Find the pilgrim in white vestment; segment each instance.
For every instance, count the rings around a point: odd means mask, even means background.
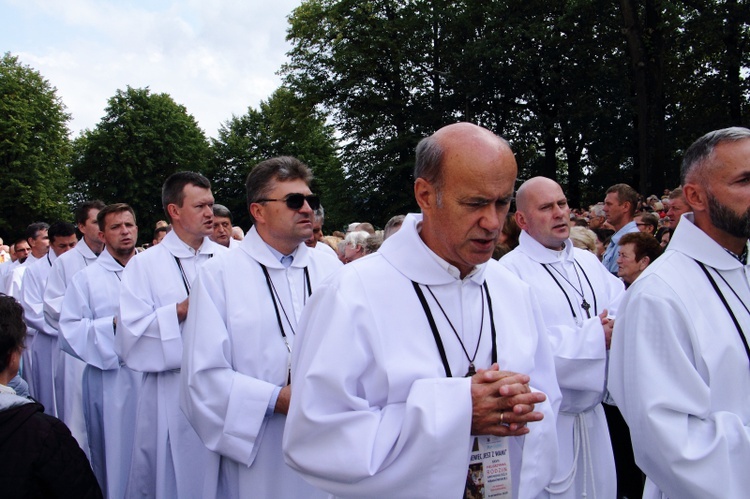
[[[202,498],[206,469],[211,466],[210,461],[219,458],[204,446],[179,407],[179,390],[180,368],[183,350],[182,325],[178,321],[176,305],[187,298],[199,267],[212,257],[229,250],[205,238],[197,252],[181,240],[172,230],[164,238],[161,243],[133,257],[123,272],[115,350],[128,367],[144,374],[137,410],[133,457],[128,484],[127,497],[171,498]]]
[[[57,417],[64,421],[89,458],[89,452],[83,408],[82,377],[85,363],[66,352],[64,340],[57,334],[59,350],[54,382]],[[54,262],[50,271],[44,293],[44,315],[46,323],[55,331],[59,330],[59,318],[66,289],[75,274],[95,262],[97,257],[82,238],[73,249],[63,254]]]
[[[613,318],[624,294],[624,285],[603,266],[594,254],[574,247],[568,238],[560,252],[546,248],[525,231],[521,231],[519,246],[502,258],[499,263],[529,284],[539,301],[554,357],[557,378],[562,394],[562,401],[557,421],[559,459],[555,476],[547,489],[554,497],[578,498],[583,497],[615,498],[617,485],[614,460],[607,423],[602,405],[606,384],[607,352],[603,327],[599,316],[605,309]]]
[[[521,437],[495,437],[510,453],[509,489],[516,498],[548,497],[544,489],[553,477],[557,457],[556,414],[560,399],[552,356],[540,311],[529,287],[498,264],[480,264],[462,280],[457,269],[438,257],[421,241],[417,228],[423,216],[411,214],[405,219],[401,230],[386,240],[378,252],[350,263],[317,288],[302,315],[292,361],[292,397],[283,440],[286,461],[316,486],[341,497],[406,498],[463,497],[475,438],[471,435],[472,417],[471,379],[463,376],[473,369],[490,368],[494,356],[501,369],[530,375],[530,389],[544,392],[548,398],[534,409],[544,414],[544,420],[528,424],[530,433]],[[433,317],[437,332],[430,327],[428,312]],[[426,300],[422,306],[417,287]]]
[[[208,262],[202,267],[191,292],[191,305],[183,331],[184,347],[181,387],[181,404],[184,412],[207,447],[223,457],[204,473],[221,477],[218,490],[205,490],[204,498],[243,497],[327,497],[322,491],[315,489],[284,462],[281,446],[285,415],[273,412],[279,389],[288,384],[290,356],[289,348],[293,350],[300,313],[323,279],[342,266],[338,259],[306,247],[302,242],[294,252],[291,265],[286,269],[253,226],[238,248]]]
[[[114,350],[115,323],[114,318],[118,311],[121,276],[123,268],[106,249],[93,264],[74,275],[64,298],[59,324],[59,334],[64,337],[69,348],[76,356],[87,364],[83,373],[83,400],[92,467],[105,496],[112,499],[125,497],[125,491],[132,454],[138,391],[142,382],[142,374],[123,366]]]
[[[45,322],[43,311],[43,296],[50,269],[57,257],[54,251],[50,250],[45,257],[37,261],[26,270],[23,279],[20,301],[24,308],[24,319],[27,325],[27,331],[33,339],[27,349],[30,353],[31,361],[27,366],[31,371],[31,382],[27,379],[32,396],[44,406],[44,412],[49,415],[56,416],[56,409],[54,395],[54,375],[58,360],[57,332]]]
[[[746,498],[750,487],[750,403],[750,352],[746,344],[750,336],[750,270],[694,224],[694,214],[683,214],[665,253],[649,266],[628,290],[619,311],[613,335],[609,372],[609,389],[630,429],[636,462],[648,477],[643,498]]]

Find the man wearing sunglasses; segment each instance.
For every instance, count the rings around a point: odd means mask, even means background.
[[[246,180],[248,207],[253,226],[238,248],[209,262],[200,271],[191,293],[191,304],[183,334],[185,345],[182,368],[181,402],[184,413],[207,446],[222,457],[203,472],[218,485],[212,490],[204,489],[205,497],[324,497],[323,493],[313,488],[283,462],[281,441],[290,395],[290,356],[295,343],[300,313],[321,281],[342,265],[334,256],[308,248],[303,242],[313,234],[313,212],[321,204],[310,188],[312,173],[308,167],[294,157],[279,157],[264,161],[253,168]]]

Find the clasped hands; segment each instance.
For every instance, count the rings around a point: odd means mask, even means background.
[[[499,366],[495,363],[488,370],[481,369],[471,378],[472,408],[472,423],[471,434],[476,435],[518,436],[530,433],[526,423],[543,420],[544,415],[540,412],[534,411],[535,404],[546,401],[545,393],[537,392],[532,392],[528,384],[530,380],[528,375],[499,370]]]

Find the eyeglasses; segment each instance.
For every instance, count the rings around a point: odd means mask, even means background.
[[[274,201],[279,202],[285,202],[288,208],[293,210],[297,210],[301,209],[306,201],[312,210],[317,210],[320,206],[320,200],[318,196],[313,194],[309,195],[305,195],[300,193],[287,194],[283,199],[269,199],[271,198],[257,200],[256,202],[259,203]]]

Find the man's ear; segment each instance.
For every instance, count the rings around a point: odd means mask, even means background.
[[[423,212],[428,211],[436,206],[437,200],[437,191],[433,185],[423,178],[416,178],[414,185],[414,190],[415,198],[420,208]]]
[[[264,211],[265,206],[261,203],[253,203],[247,208],[250,214],[257,224],[259,222],[264,222],[264,215],[265,209]]]
[[[169,215],[170,220],[174,220],[175,218],[179,218],[179,208],[176,204],[172,203],[171,203],[167,205],[167,212]]]
[[[699,211],[706,211],[708,204],[708,196],[705,187],[699,184],[688,183],[683,186],[683,195],[687,203],[694,212]]]
[[[523,212],[517,211],[516,210],[515,217],[516,222],[521,230],[526,230],[527,226]]]

